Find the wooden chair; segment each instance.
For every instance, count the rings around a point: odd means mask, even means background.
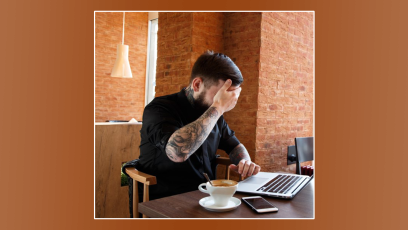
[[[133,167],[126,167],[125,170],[126,172],[132,180],[133,188],[132,204],[133,210],[133,218],[138,218],[139,216],[138,208],[139,200],[138,190],[138,186],[137,182],[139,182],[143,184],[143,202],[145,202],[149,201],[149,186],[157,184],[157,182],[156,177],[139,171]],[[225,165],[226,167],[225,174],[225,178],[229,179],[230,177],[230,173],[229,166],[231,163],[229,158],[223,157],[217,157],[216,160],[216,164],[219,165]],[[147,216],[143,214],[143,218],[147,218]]]

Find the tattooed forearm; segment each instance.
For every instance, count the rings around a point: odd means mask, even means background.
[[[195,121],[187,125],[173,133],[169,139],[166,148],[166,153],[170,160],[177,162],[182,162],[186,160],[201,146],[204,141],[208,136],[210,132],[219,118],[221,116],[216,107],[210,107],[202,116]]]
[[[240,144],[236,146],[229,154],[230,159],[233,164],[238,165],[239,162],[243,159],[247,160],[251,160],[249,154],[247,150],[244,146],[243,144]]]

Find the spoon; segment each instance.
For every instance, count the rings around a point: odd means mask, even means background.
[[[212,187],[213,185],[208,176],[206,173],[203,173],[205,177],[211,185]]]

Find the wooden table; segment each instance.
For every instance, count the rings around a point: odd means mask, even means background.
[[[314,218],[313,208],[314,210],[314,178],[310,183],[291,200],[278,199],[264,196],[264,198],[279,208],[279,211],[275,213],[269,213],[259,214],[255,212],[247,205],[241,201],[241,205],[234,210],[220,213],[208,211],[199,205],[199,200],[209,195],[198,191],[199,190],[154,200],[139,204],[139,212],[153,218]],[[243,197],[252,196],[251,194],[237,193],[233,196],[240,199]]]

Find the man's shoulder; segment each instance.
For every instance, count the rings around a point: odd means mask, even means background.
[[[151,106],[163,104],[172,103],[177,101],[177,93],[174,94],[166,95],[158,97],[156,97],[146,106]]]
[[[174,94],[166,95],[154,98],[145,108],[145,111],[160,109],[168,110],[172,110],[176,108],[178,103],[177,102],[178,96],[177,98],[177,93]]]
[[[145,108],[143,114],[143,118],[144,126],[142,127],[146,127],[152,124],[154,125],[163,122],[170,122],[178,125],[184,117],[183,113],[183,109],[180,107],[180,103],[178,103],[178,99],[177,94],[168,95],[157,97],[150,102]]]

